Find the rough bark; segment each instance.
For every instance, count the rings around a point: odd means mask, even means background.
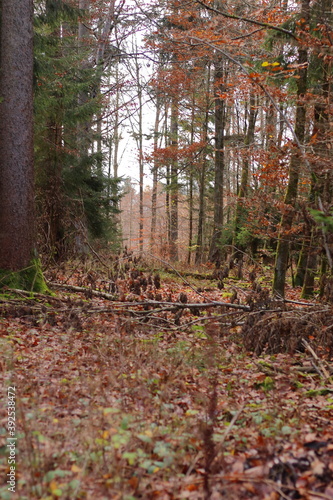
[[[33,152],[33,0],[1,0],[1,14],[0,97],[2,101],[0,105],[0,269],[20,270],[29,265],[33,256],[35,240],[34,219],[34,175]]]

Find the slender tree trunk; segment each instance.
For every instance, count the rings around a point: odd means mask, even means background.
[[[116,78],[117,84],[115,104],[114,118],[113,137],[114,150],[113,153],[113,174],[114,180],[118,178],[119,157],[118,159],[119,149],[120,136],[119,129],[119,113],[120,101],[119,78],[119,69],[117,64],[115,71]]]
[[[214,225],[212,239],[209,254],[209,260],[219,266],[222,259],[222,252],[221,243],[223,224],[223,214],[224,172],[224,139],[225,117],[225,106],[224,101],[220,96],[220,92],[225,90],[223,78],[224,77],[223,66],[223,61],[220,57],[216,59],[215,66],[214,85],[215,107],[215,169],[214,192]]]
[[[171,179],[170,180],[170,258],[173,262],[178,260],[178,161],[177,157],[178,141],[178,101],[177,97],[173,96],[171,106],[171,121],[170,125],[171,145],[175,156],[171,163],[170,172]]]
[[[199,189],[199,203],[198,220],[197,239],[195,261],[196,264],[201,263],[203,255],[203,239],[204,223],[205,193],[205,181],[206,167],[205,162],[202,162],[200,166]]]
[[[187,262],[190,266],[191,262],[192,251],[193,241],[193,209],[194,205],[193,194],[193,180],[194,182],[193,175],[193,170],[191,167],[189,174],[189,227],[188,248],[188,253]]]
[[[188,250],[187,263],[191,264],[192,249],[193,243],[193,210],[194,204],[193,195],[194,181],[193,170],[193,166],[191,163],[189,170],[188,189],[189,199],[188,197],[189,209],[189,227],[188,246]],[[195,132],[194,128],[195,126],[194,121],[195,123],[195,93],[193,93],[192,98],[191,123],[191,129],[190,144],[192,145],[194,142]]]
[[[153,251],[155,237],[156,237],[157,211],[157,200],[158,178],[158,164],[156,156],[158,145],[159,132],[161,109],[161,99],[158,92],[156,98],[156,100],[154,131],[153,148],[154,152],[153,167],[153,175],[152,198],[151,206],[152,208],[151,228],[150,243],[150,247]]]
[[[202,262],[203,258],[204,237],[205,217],[205,202],[206,184],[207,162],[206,156],[207,152],[206,147],[204,147],[201,152],[200,157],[200,167],[198,180],[199,186],[199,207],[198,220],[197,241],[195,261],[197,263]],[[203,118],[203,122],[201,130],[201,142],[207,145],[208,143],[208,128],[209,116],[210,100],[211,96],[210,92],[211,80],[211,67],[209,63],[206,71],[204,74],[203,82],[205,90],[205,97]],[[203,72],[206,66],[203,63]]]
[[[166,170],[166,193],[165,208],[166,212],[167,230],[168,253],[169,255],[170,253],[171,239],[171,224],[170,217],[171,219],[170,210],[170,167],[171,166],[167,165]]]
[[[62,162],[61,158],[62,142],[62,123],[50,122],[47,127],[45,140],[47,141],[48,147],[47,156],[44,163],[46,175],[46,180],[44,189],[46,228],[48,236],[48,242],[49,250],[55,260],[60,260],[64,255],[64,217],[64,208],[62,174]]]
[[[109,154],[108,177],[108,204],[109,208],[108,212],[110,215],[111,209],[111,203],[117,211],[119,208],[117,179],[118,179],[119,155],[119,145],[121,138],[119,119],[120,98],[119,81],[119,68],[117,63],[115,69],[116,89],[116,93],[114,107],[114,121],[111,126],[112,127],[112,131],[108,138],[109,142]],[[116,222],[119,229],[120,221],[119,217],[116,217]],[[113,176],[114,182],[110,182]],[[109,122],[108,124],[108,130],[109,128]]]
[[[299,287],[299,286],[303,286],[306,269],[307,257],[306,246],[309,245],[309,235],[307,231],[304,236],[304,238],[302,246],[300,253],[298,257],[297,266],[297,270],[294,282],[294,286]]]
[[[284,298],[285,283],[289,254],[290,233],[294,216],[294,211],[296,202],[301,161],[300,153],[296,147],[291,156],[289,171],[289,179],[284,202],[288,208],[282,217],[281,222],[281,227],[278,241],[273,284],[273,293]],[[295,133],[301,145],[304,141],[306,125],[306,106],[304,99],[307,87],[307,69],[308,53],[307,48],[300,47],[298,51],[298,63],[301,69],[299,71],[299,79],[296,80],[297,88],[297,100],[295,124]],[[302,0],[301,15],[303,28],[306,28],[309,21],[309,0]]]
[[[332,62],[315,53],[312,59],[312,63],[318,76],[317,89],[319,90],[316,102],[314,108],[314,121],[311,142],[313,151],[315,155],[315,160],[312,167],[312,187],[310,197],[310,206],[321,205],[327,209],[331,205],[332,193],[332,173],[330,168],[326,168],[331,164],[331,135],[329,119],[328,104],[330,101],[330,79]],[[314,292],[315,278],[318,256],[318,241],[320,241],[320,234],[317,228],[312,225],[311,232],[311,239],[307,254],[306,270],[302,292],[302,297],[306,298],[312,296]],[[318,24],[326,23],[329,24],[332,17],[332,0],[323,0],[320,4],[316,5],[314,15]],[[323,234],[323,238],[327,238],[327,234]]]
[[[249,116],[246,137],[245,135],[244,145],[247,151],[245,151],[246,157],[243,157],[241,179],[238,194],[238,198],[236,207],[234,237],[233,246],[245,251],[245,247],[237,243],[237,236],[244,222],[245,210],[244,205],[244,201],[247,195],[250,164],[250,160],[249,147],[254,143],[255,127],[257,113],[255,105],[255,97],[253,93],[251,93],[249,107]],[[237,250],[234,256],[237,256]]]
[[[33,153],[33,0],[1,0],[0,5],[1,11],[0,96],[2,100],[0,104],[0,269],[20,270],[26,267],[34,256],[35,242],[34,213],[34,176]]]
[[[138,103],[139,107],[138,126],[138,139],[137,139],[139,159],[139,247],[141,252],[143,251],[144,243],[144,208],[143,204],[144,184],[144,173],[143,150],[143,110],[142,89],[140,71],[139,63],[136,60],[136,73],[138,89]]]
[[[77,141],[78,149],[81,156],[87,156],[90,144],[89,137],[91,125],[90,121],[85,123],[81,124],[77,127]],[[90,33],[88,29],[83,21],[80,21],[78,27],[78,52],[82,51],[87,45],[89,39]],[[81,91],[78,96],[78,102],[79,106],[83,106],[87,103],[89,98],[86,91]],[[89,12],[89,0],[79,0],[79,7],[86,16]],[[90,63],[85,59],[81,66],[87,68]]]
[[[310,243],[307,254],[306,272],[305,273],[303,286],[301,296],[303,298],[308,298],[312,296],[314,292],[314,284],[317,265],[317,249],[315,246],[315,241],[318,236],[316,229],[313,226],[311,233]]]

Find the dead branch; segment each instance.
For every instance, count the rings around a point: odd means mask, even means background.
[[[133,302],[123,302],[117,301],[117,298],[113,295],[105,292],[89,289],[88,288],[71,285],[60,284],[52,282],[48,286],[60,289],[62,288],[68,290],[81,293],[89,294],[109,300],[113,301],[116,305],[125,307],[132,306],[141,306],[145,305],[152,306],[161,306],[161,308],[154,311],[142,311],[143,315],[152,312],[157,312],[172,311],[180,309],[204,309],[212,307],[225,307],[247,311],[252,310],[249,306],[238,304],[232,304],[227,302],[213,301],[202,303],[189,303],[185,304],[178,302],[168,302],[152,300]]]
[[[63,289],[75,292],[81,293],[90,294],[97,297],[104,298],[108,300],[112,300],[113,301],[117,299],[118,298],[114,295],[104,292],[87,288],[71,285],[52,282],[48,283],[48,285],[51,288]]]
[[[313,364],[315,369],[317,369],[319,374],[323,374],[324,378],[326,379],[330,378],[330,375],[321,361],[318,356],[307,341],[303,338],[302,339],[302,343],[307,351],[312,355],[317,364],[318,365]]]
[[[263,27],[272,30],[278,31],[293,38],[297,40],[297,37],[292,32],[285,29],[279,26],[276,26],[269,23],[258,21],[254,19],[251,19],[233,14],[231,14],[228,12],[220,10],[206,4],[202,0],[197,0],[197,2],[208,10],[213,12],[224,17],[242,21]]]

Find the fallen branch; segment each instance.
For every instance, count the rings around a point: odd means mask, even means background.
[[[318,356],[307,341],[303,338],[302,337],[302,342],[306,350],[311,354],[318,365],[319,366],[315,365],[315,366],[318,370],[318,374],[323,374],[324,378],[326,379],[330,378],[330,375],[321,361]]]
[[[134,302],[119,302],[114,295],[104,292],[76,286],[72,285],[66,285],[51,282],[48,286],[56,288],[61,288],[72,291],[82,293],[89,294],[109,300],[113,301],[116,305],[125,307],[132,306],[141,306],[145,305],[152,306],[161,306],[161,310],[151,311],[142,311],[142,313],[157,312],[172,311],[176,309],[204,309],[212,307],[225,307],[247,311],[251,310],[250,306],[229,303],[227,302],[213,301],[202,303],[192,303],[168,302],[151,300]]]
[[[49,294],[44,294],[35,292],[12,288],[11,288],[6,289],[10,292],[26,297],[33,299],[37,298],[44,299],[48,301],[53,301],[51,300],[57,301],[61,301],[63,300],[59,298]]]
[[[117,299],[118,298],[114,295],[104,292],[87,288],[72,285],[56,283],[55,282],[51,282],[47,284],[51,288],[63,289],[75,292],[87,294],[91,294],[91,295],[113,301]]]

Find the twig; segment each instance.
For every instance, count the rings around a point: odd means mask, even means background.
[[[290,31],[278,26],[275,26],[269,23],[257,21],[256,19],[251,19],[233,14],[228,13],[228,12],[217,9],[206,4],[202,0],[197,0],[197,3],[206,8],[206,9],[224,17],[242,21],[263,27],[272,30],[278,31],[287,35],[297,40],[297,37]]]
[[[215,455],[216,456],[225,441],[227,437],[230,433],[236,422],[238,418],[242,412],[245,406],[245,403],[243,403],[239,410],[236,413],[233,417],[223,435],[221,440],[216,448]],[[186,473],[186,477],[187,477],[192,473],[193,469],[200,458],[201,459],[203,456],[203,452],[199,451],[195,457]]]
[[[96,257],[99,261],[106,269],[110,270],[110,266],[106,263],[103,260],[100,256],[94,249],[91,245],[88,239],[85,234],[85,229],[83,224],[81,220],[79,223],[79,226],[80,224],[82,230],[82,234],[85,240],[85,242],[88,247],[91,251]]]
[[[331,378],[330,377],[330,375],[319,358],[318,356],[309,344],[304,338],[302,338],[302,342],[304,346],[309,352],[313,357],[316,362],[318,363],[319,367],[317,367],[323,374],[325,379]]]
[[[230,433],[235,424],[238,419],[240,415],[243,411],[245,406],[245,403],[243,403],[230,422],[229,426],[228,426],[223,435],[216,448],[216,454],[221,451],[223,445],[227,437]]]
[[[323,239],[324,246],[326,254],[327,260],[330,268],[331,270],[333,266],[332,255],[330,249],[328,245],[327,236],[325,231],[325,227],[324,222],[321,222],[321,227]],[[324,213],[324,209],[321,197],[319,197],[318,200],[319,209]]]
[[[94,290],[88,288],[71,285],[60,283],[51,282],[47,284],[50,285],[48,286],[55,288],[60,288],[71,291],[82,293],[91,294],[98,297],[104,298],[108,300],[116,300],[116,296],[105,292]]]
[[[284,304],[285,303],[289,303],[297,305],[309,306],[313,306],[318,305],[313,303],[308,303],[300,301],[297,301],[289,299],[283,299]]]

